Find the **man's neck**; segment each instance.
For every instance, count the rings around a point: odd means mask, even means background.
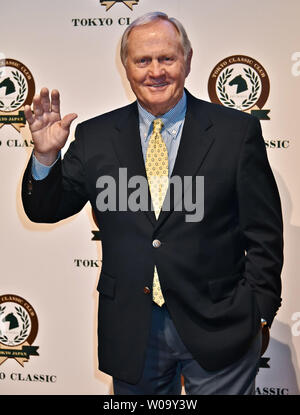
[[[155,107],[149,108],[145,107],[139,100],[138,103],[145,111],[157,118],[159,117],[163,117],[164,116],[179,104],[179,102],[183,99],[184,91],[183,91],[181,95],[174,105],[170,107],[166,106],[167,107],[162,107],[160,106],[156,108]]]
[[[138,101],[138,105],[140,109],[141,110],[156,118],[160,117],[160,118],[168,116],[168,114],[174,111],[175,110],[176,112],[176,107],[182,106],[181,105],[181,103],[186,99],[186,95],[184,91],[183,91],[182,95],[175,105],[169,108],[166,108],[166,110],[157,111],[149,110]]]

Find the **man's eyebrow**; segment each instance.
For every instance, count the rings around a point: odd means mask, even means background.
[[[146,59],[152,59],[151,56],[144,54],[146,55],[138,55],[134,57],[135,60]]]

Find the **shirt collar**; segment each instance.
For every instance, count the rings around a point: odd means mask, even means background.
[[[183,91],[183,95],[179,102],[170,110],[158,118],[161,118],[164,125],[163,129],[167,130],[172,137],[176,139],[178,134],[177,134],[181,124],[185,117],[187,103],[186,105],[187,100],[185,91]],[[149,130],[153,128],[152,126],[153,120],[157,118],[152,114],[145,110],[138,101],[139,121],[143,131],[148,132],[145,135],[144,140],[146,141],[149,136],[150,132]]]

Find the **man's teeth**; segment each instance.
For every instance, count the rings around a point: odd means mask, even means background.
[[[152,87],[161,87],[167,85],[167,83],[162,83],[160,84],[154,84],[150,86]]]

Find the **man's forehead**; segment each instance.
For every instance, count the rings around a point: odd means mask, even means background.
[[[170,34],[168,35],[175,38],[179,37],[179,33],[175,25],[167,20],[158,19],[151,22],[141,25],[133,27],[130,32],[128,37],[128,41],[130,41],[130,38],[137,38],[142,34],[144,35],[143,36],[151,38],[157,35],[157,33],[162,32],[165,34]]]

